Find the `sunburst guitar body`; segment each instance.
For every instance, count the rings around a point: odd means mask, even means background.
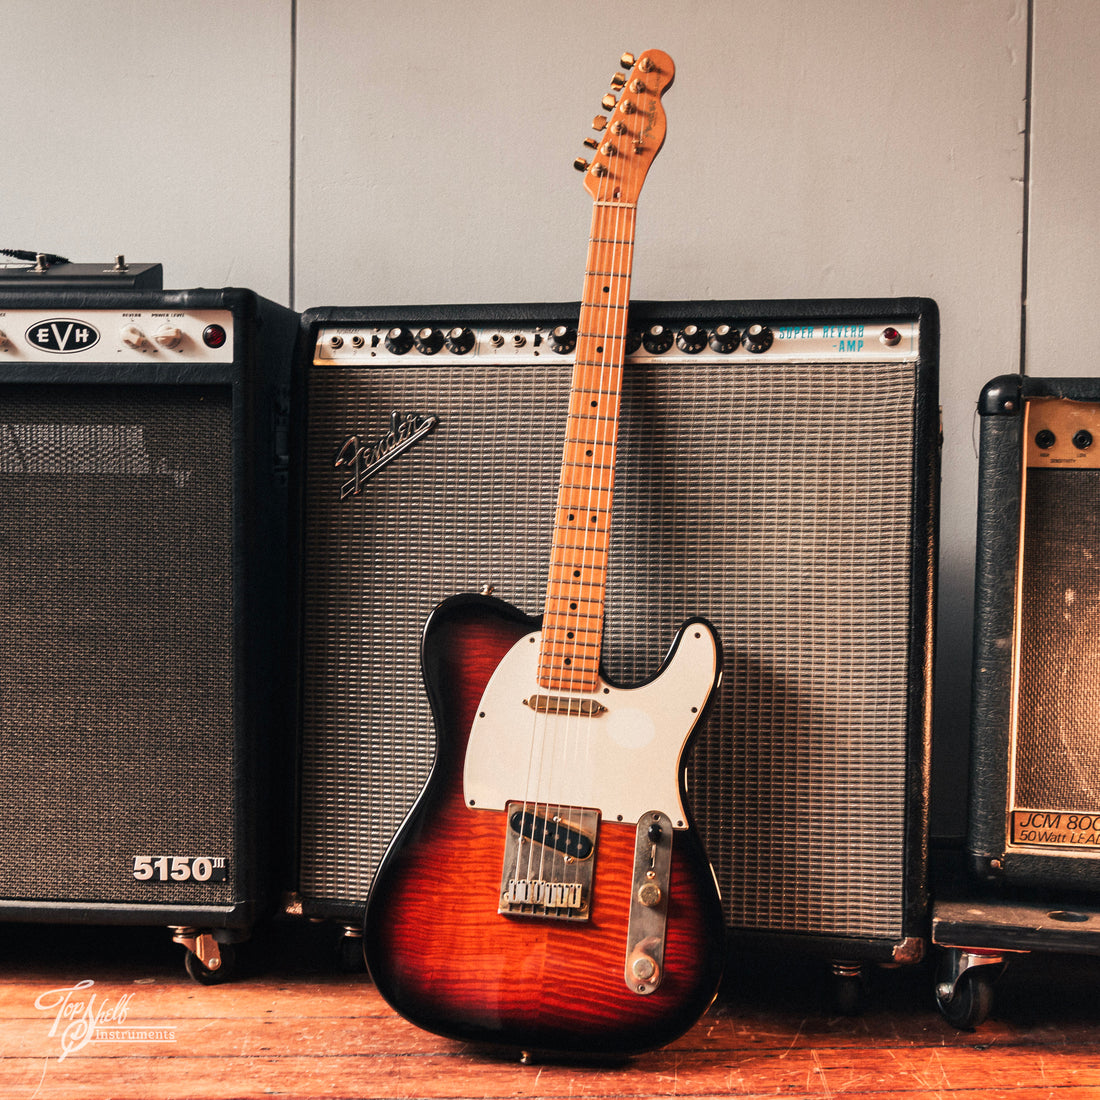
[[[660,670],[648,682],[623,688],[606,680],[600,666],[612,489],[637,195],[666,130],[659,97],[672,81],[672,60],[661,51],[648,51],[627,66],[631,71],[612,113],[593,163],[581,162],[594,205],[544,612],[538,620],[490,596],[460,594],[439,605],[425,626],[420,660],[436,731],[436,759],[427,783],[376,873],[365,916],[364,945],[370,975],[387,1001],[411,1022],[442,1035],[538,1051],[621,1055],[665,1045],[691,1026],[713,1000],[722,972],[724,924],[714,877],[687,810],[683,758],[721,675],[720,648],[714,630],[703,618],[689,620],[679,631]]]

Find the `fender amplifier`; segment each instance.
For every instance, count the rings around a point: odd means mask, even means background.
[[[980,401],[980,451],[976,621],[968,845],[971,865],[980,878],[1029,885],[1100,888],[1100,378],[1037,378],[1012,375],[994,379],[983,390]]]
[[[272,786],[287,755],[287,696],[286,577],[289,377],[297,329],[297,315],[243,290],[0,289],[0,506],[4,515],[0,608],[0,918],[7,920],[171,925],[199,975],[210,976],[223,960],[216,944],[245,934],[262,907],[275,902]]]
[[[633,303],[618,452],[604,644],[606,675],[624,685],[652,676],[682,621],[700,614],[716,625],[724,649],[724,677],[711,718],[686,764],[689,798],[721,886],[729,927],[744,937],[782,938],[841,959],[907,960],[919,957],[925,894],[933,576],[938,475],[937,313],[928,300]],[[358,922],[379,860],[425,779],[433,758],[434,734],[418,667],[419,634],[432,607],[456,592],[488,590],[532,615],[542,611],[578,305],[317,309],[305,313],[301,510],[302,696],[298,900],[302,913]]]

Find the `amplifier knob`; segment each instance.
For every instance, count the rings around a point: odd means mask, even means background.
[[[9,339],[4,331],[0,330],[0,351],[6,351],[10,349],[11,345]]]
[[[394,327],[387,332],[384,339],[384,345],[391,354],[402,355],[407,353],[413,345],[414,340],[413,335],[409,330],[403,327]]]
[[[706,332],[697,325],[688,324],[676,336],[676,345],[680,350],[690,354],[697,354],[706,346],[707,340]]]
[[[415,346],[420,353],[427,355],[433,355],[440,350],[444,343],[444,337],[438,329],[428,327],[418,330],[415,339]]]
[[[659,324],[654,324],[645,330],[642,337],[642,343],[648,353],[657,354],[667,351],[672,345],[674,337],[672,331]]]
[[[624,352],[627,357],[637,352],[642,342],[642,337],[640,331],[630,327],[626,332]]]
[[[447,332],[444,342],[449,351],[458,355],[466,354],[473,348],[475,340],[474,335],[470,329],[465,327],[454,327]]]
[[[120,331],[120,338],[123,344],[134,350],[144,350],[147,345],[147,340],[145,334],[136,325],[128,324],[123,327]]]
[[[748,351],[758,354],[766,351],[771,347],[774,337],[773,331],[767,325],[753,324],[746,330],[742,339],[742,344]]]
[[[731,325],[723,323],[715,327],[711,332],[709,338],[709,346],[716,352],[723,354],[730,354],[738,347],[740,340],[740,332]]]
[[[169,324],[165,324],[158,328],[153,337],[155,343],[159,346],[170,350],[179,347],[184,338],[184,334],[179,327]]]
[[[576,330],[566,325],[557,325],[549,334],[548,341],[551,348],[556,354],[567,354],[575,348],[577,337]]]

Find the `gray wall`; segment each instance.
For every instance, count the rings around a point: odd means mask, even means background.
[[[638,298],[791,297],[928,295],[941,306],[944,460],[933,828],[957,834],[963,825],[976,473],[974,405],[985,380],[1017,369],[1068,374],[1092,372],[1085,319],[1100,290],[1097,101],[1094,61],[1100,47],[1100,8],[1089,0],[686,0],[675,3],[464,0],[0,0],[4,40],[0,246],[58,251],[83,262],[115,256],[163,262],[168,287],[244,285],[292,306],[577,299],[591,205],[571,165],[623,49],[664,48],[677,61],[677,80],[665,99],[669,137],[640,202],[634,293]]]

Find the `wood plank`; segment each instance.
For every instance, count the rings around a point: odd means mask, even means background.
[[[827,1008],[821,965],[808,961],[734,957],[723,993],[701,1021],[669,1047],[614,1064],[560,1061],[522,1064],[514,1052],[486,1050],[436,1037],[411,1026],[387,1008],[365,975],[339,973],[332,932],[297,923],[257,933],[250,963],[237,982],[207,988],[190,982],[163,930],[62,930],[8,926],[0,940],[0,1096],[66,1100],[254,1097],[499,1098],[598,1098],[760,1096],[912,1098],[947,1097],[1081,1098],[1100,1094],[1100,1058],[1094,1044],[1100,1009],[1095,998],[1100,960],[1027,955],[1011,966],[998,986],[994,1016],[974,1033],[958,1032],[939,1016],[932,1003],[932,968],[927,965],[875,974],[869,1010],[857,1017],[837,1016]],[[170,1033],[152,1042],[138,1042],[123,1031],[65,1052],[50,1009],[35,1008],[36,999],[88,979],[84,992],[111,1006],[128,997],[123,1028]]]

